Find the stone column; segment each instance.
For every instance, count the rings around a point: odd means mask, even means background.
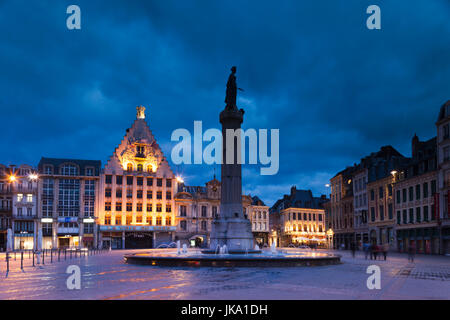
[[[253,236],[251,230],[251,224],[249,220],[244,218],[242,203],[242,190],[241,161],[237,151],[240,150],[240,135],[229,136],[235,140],[227,149],[227,131],[230,129],[235,132],[240,129],[243,118],[244,110],[237,110],[236,106],[232,107],[227,106],[220,114],[220,121],[222,125],[223,149],[221,171],[221,189],[220,218],[213,221],[211,236],[211,249],[215,250],[218,245],[222,246],[226,244],[229,251],[251,251],[253,248]],[[227,163],[227,156],[231,152],[233,156],[231,163]]]

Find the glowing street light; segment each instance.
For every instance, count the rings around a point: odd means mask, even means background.
[[[38,175],[36,173],[33,173],[29,174],[28,178],[33,181],[36,181],[38,179]]]
[[[9,177],[9,181],[11,182],[15,182],[16,181],[16,177],[14,175],[10,175]]]
[[[184,183],[184,181],[181,176],[177,176],[176,179],[178,183]]]

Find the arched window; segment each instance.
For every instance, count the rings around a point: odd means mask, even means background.
[[[128,163],[127,166],[127,171],[132,171],[133,169],[133,165],[130,163]]]
[[[142,164],[138,164],[137,167],[137,171],[142,172],[143,170],[143,165]]]

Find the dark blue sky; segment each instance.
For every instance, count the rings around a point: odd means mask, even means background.
[[[450,4],[449,0],[375,1],[354,0],[342,1],[217,1],[168,0],[146,1],[74,1],[0,0],[0,107],[2,122],[0,145],[0,164],[37,164],[41,156],[107,160],[134,119],[136,105],[147,105],[147,121],[169,160],[172,146],[169,135],[177,128],[193,129],[193,120],[202,120],[204,128],[218,127],[218,113],[224,106],[225,85],[231,65],[238,66],[238,85],[245,89],[237,103],[246,110],[244,128],[280,128],[280,172],[275,176],[260,176],[258,167],[244,167],[244,192],[258,195],[270,205],[294,184],[299,188],[311,188],[316,195],[327,191],[324,186],[335,173],[384,145],[391,144],[406,156],[410,156],[410,141],[415,131],[422,140],[434,137],[436,130],[434,125],[439,108],[450,96]],[[214,168],[206,166],[172,166],[174,171],[182,173],[189,185],[200,185],[212,178]],[[82,30],[73,32],[66,28],[66,7],[72,4],[80,5],[82,13]],[[371,31],[366,28],[366,7],[372,4],[381,6],[382,29]]]

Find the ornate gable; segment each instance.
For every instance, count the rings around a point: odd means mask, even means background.
[[[145,107],[139,106],[137,109],[137,118],[129,129],[119,145],[115,150],[113,154],[108,161],[105,167],[105,173],[113,173],[120,174],[124,171],[131,172],[141,172],[154,175],[173,178],[174,175],[161,149],[157,143],[145,119]]]

